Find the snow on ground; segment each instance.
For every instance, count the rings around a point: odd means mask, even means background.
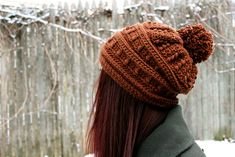
[[[206,141],[196,141],[196,142],[204,151],[207,157],[235,157],[235,143],[231,143],[226,141],[215,141],[210,140]],[[84,157],[94,157],[93,155],[89,154]]]
[[[226,141],[215,141],[210,140],[206,141],[196,141],[196,142],[204,151],[207,157],[235,157],[235,143],[231,143]]]

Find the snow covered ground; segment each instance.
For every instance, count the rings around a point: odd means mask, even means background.
[[[204,151],[207,157],[235,157],[235,143],[231,143],[226,141],[214,141],[211,140],[207,141],[196,141],[196,142]],[[90,154],[91,155],[87,155],[84,157],[94,157],[94,156]]]
[[[231,143],[226,141],[214,141],[211,140],[207,141],[196,141],[199,146],[203,149],[207,157],[235,157],[235,143]]]

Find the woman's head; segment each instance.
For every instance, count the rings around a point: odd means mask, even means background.
[[[212,52],[213,41],[211,33],[205,30],[202,25],[189,26],[176,30],[166,25],[154,22],[145,22],[129,26],[116,33],[102,46],[101,50],[100,61],[102,68],[99,80],[90,123],[91,127],[88,137],[88,145],[97,157],[129,157],[135,154],[135,150],[148,134],[163,121],[168,111],[178,104],[177,95],[181,93],[187,94],[193,87],[197,73],[197,69],[196,64],[206,60]]]

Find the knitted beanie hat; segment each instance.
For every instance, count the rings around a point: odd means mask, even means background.
[[[184,27],[178,30],[176,30],[167,25],[155,22],[146,22],[140,23],[125,28],[121,31],[116,33],[111,37],[110,37],[106,43],[102,45],[100,56],[100,62],[103,70],[125,90],[140,100],[145,101],[154,105],[165,108],[170,108],[178,104],[178,100],[176,96],[181,93],[186,94],[193,88],[197,73],[197,68],[196,64],[206,60],[212,54],[213,44],[212,34],[208,31],[200,24]]]

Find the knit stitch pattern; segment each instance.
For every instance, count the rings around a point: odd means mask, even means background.
[[[178,104],[178,100],[177,95],[181,93],[186,94],[193,88],[196,78],[198,72],[196,64],[206,60],[212,53],[213,41],[212,34],[208,31],[200,24],[192,26],[187,26],[180,29],[178,31],[165,24],[154,22],[144,22],[129,26],[111,36],[101,48],[100,62],[103,70],[124,89],[135,97],[141,100],[163,108],[171,108]]]

